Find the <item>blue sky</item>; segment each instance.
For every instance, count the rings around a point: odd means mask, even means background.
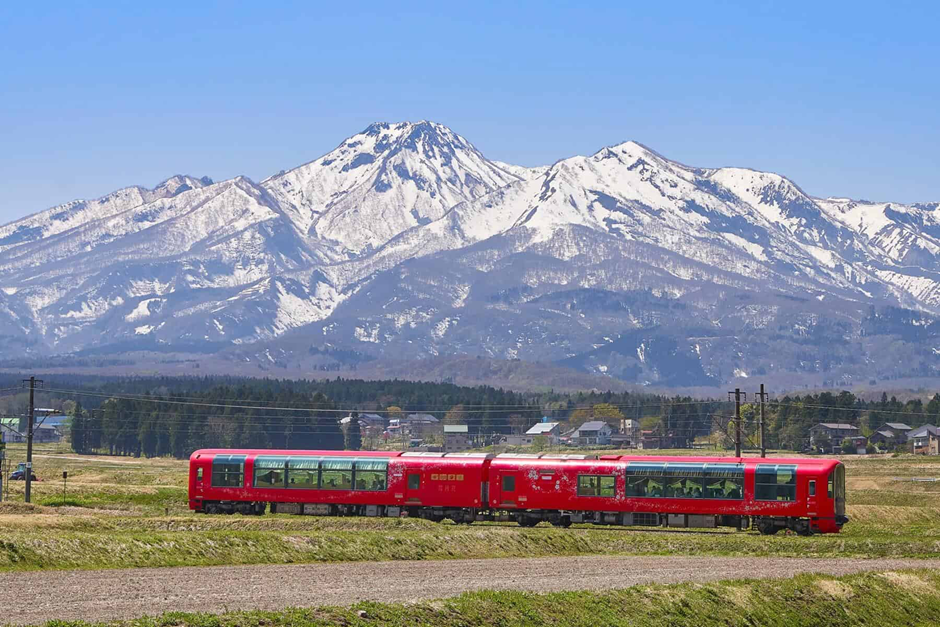
[[[6,2],[0,9],[0,224],[71,199],[96,197],[128,184],[152,185],[177,172],[222,180],[243,173],[256,180],[313,159],[372,122],[429,119],[445,123],[469,139],[488,157],[525,165],[539,165],[629,139],[637,140],[676,160],[699,166],[739,165],[785,173],[811,194],[901,201],[940,200],[940,44],[937,37],[940,3],[800,3],[790,2],[548,3],[544,2],[424,4],[318,3],[99,3],[34,7]]]

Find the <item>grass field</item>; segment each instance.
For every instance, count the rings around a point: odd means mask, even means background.
[[[488,591],[469,593],[443,600],[412,604],[361,603],[348,608],[326,607],[270,612],[260,611],[207,614],[168,613],[161,616],[109,623],[113,627],[245,627],[262,625],[271,627],[356,626],[541,626],[565,627],[628,626],[724,627],[743,626],[819,627],[864,625],[940,625],[940,572],[920,570],[837,577],[806,575],[784,580],[752,581],[728,581],[719,583],[637,586],[617,591],[552,593],[542,595],[522,592]],[[89,623],[67,623],[76,627]],[[49,626],[64,624],[50,621]]]
[[[239,564],[338,561],[504,557],[593,554],[680,554],[873,557],[940,557],[940,482],[916,482],[911,479],[940,477],[940,458],[912,457],[846,457],[849,523],[841,534],[805,538],[789,536],[762,537],[753,532],[579,527],[565,530],[542,526],[525,530],[513,524],[476,524],[468,527],[410,519],[327,518],[280,515],[258,517],[193,515],[186,507],[186,461],[76,456],[59,445],[37,447],[35,465],[40,481],[33,484],[33,506],[23,505],[22,482],[11,483],[8,501],[0,505],[0,570]],[[22,446],[12,445],[8,453],[14,462],[23,456]],[[67,491],[63,497],[62,470],[69,471]]]

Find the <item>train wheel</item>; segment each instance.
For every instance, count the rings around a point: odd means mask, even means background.
[[[759,521],[757,524],[757,528],[760,534],[765,535],[775,535],[780,529],[771,521]]]
[[[527,517],[523,517],[518,520],[518,523],[520,526],[529,528],[534,527],[540,522],[538,519]]]

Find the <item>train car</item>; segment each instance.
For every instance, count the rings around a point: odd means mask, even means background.
[[[457,454],[275,450],[227,450],[209,449],[194,452],[190,459],[190,508],[205,513],[263,514],[269,507],[272,513],[385,516],[416,515],[439,521],[448,518],[461,522],[470,522],[486,504],[482,488],[486,483],[487,464],[492,455]]]
[[[461,523],[489,520],[513,520],[526,527],[545,521],[562,527],[577,523],[695,527],[729,526],[772,534],[784,528],[802,534],[838,532],[845,523],[845,467],[836,460],[634,456],[516,455],[270,450],[215,450],[198,450],[191,456],[190,508],[207,513],[283,513],[325,515],[416,516],[438,521],[448,518]]]
[[[728,526],[744,529],[752,526],[764,534],[772,534],[787,528],[802,535],[838,532],[848,519],[845,515],[844,466],[836,460],[629,456],[604,456],[595,460],[560,460],[534,456],[499,456],[491,464],[490,508],[510,513],[523,525],[533,525],[544,520],[563,527],[575,522],[630,525],[662,525],[678,527],[707,527]]]

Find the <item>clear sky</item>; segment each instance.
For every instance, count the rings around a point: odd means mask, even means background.
[[[222,180],[242,173],[256,180],[315,158],[374,121],[431,119],[451,126],[491,158],[526,165],[543,164],[633,138],[680,162],[701,166],[739,165],[786,174],[811,194],[902,201],[940,201],[940,2],[808,2],[412,3],[110,2],[94,3],[1,3],[0,17],[0,224],[73,198],[93,198],[129,184],[153,185],[178,172]]]

